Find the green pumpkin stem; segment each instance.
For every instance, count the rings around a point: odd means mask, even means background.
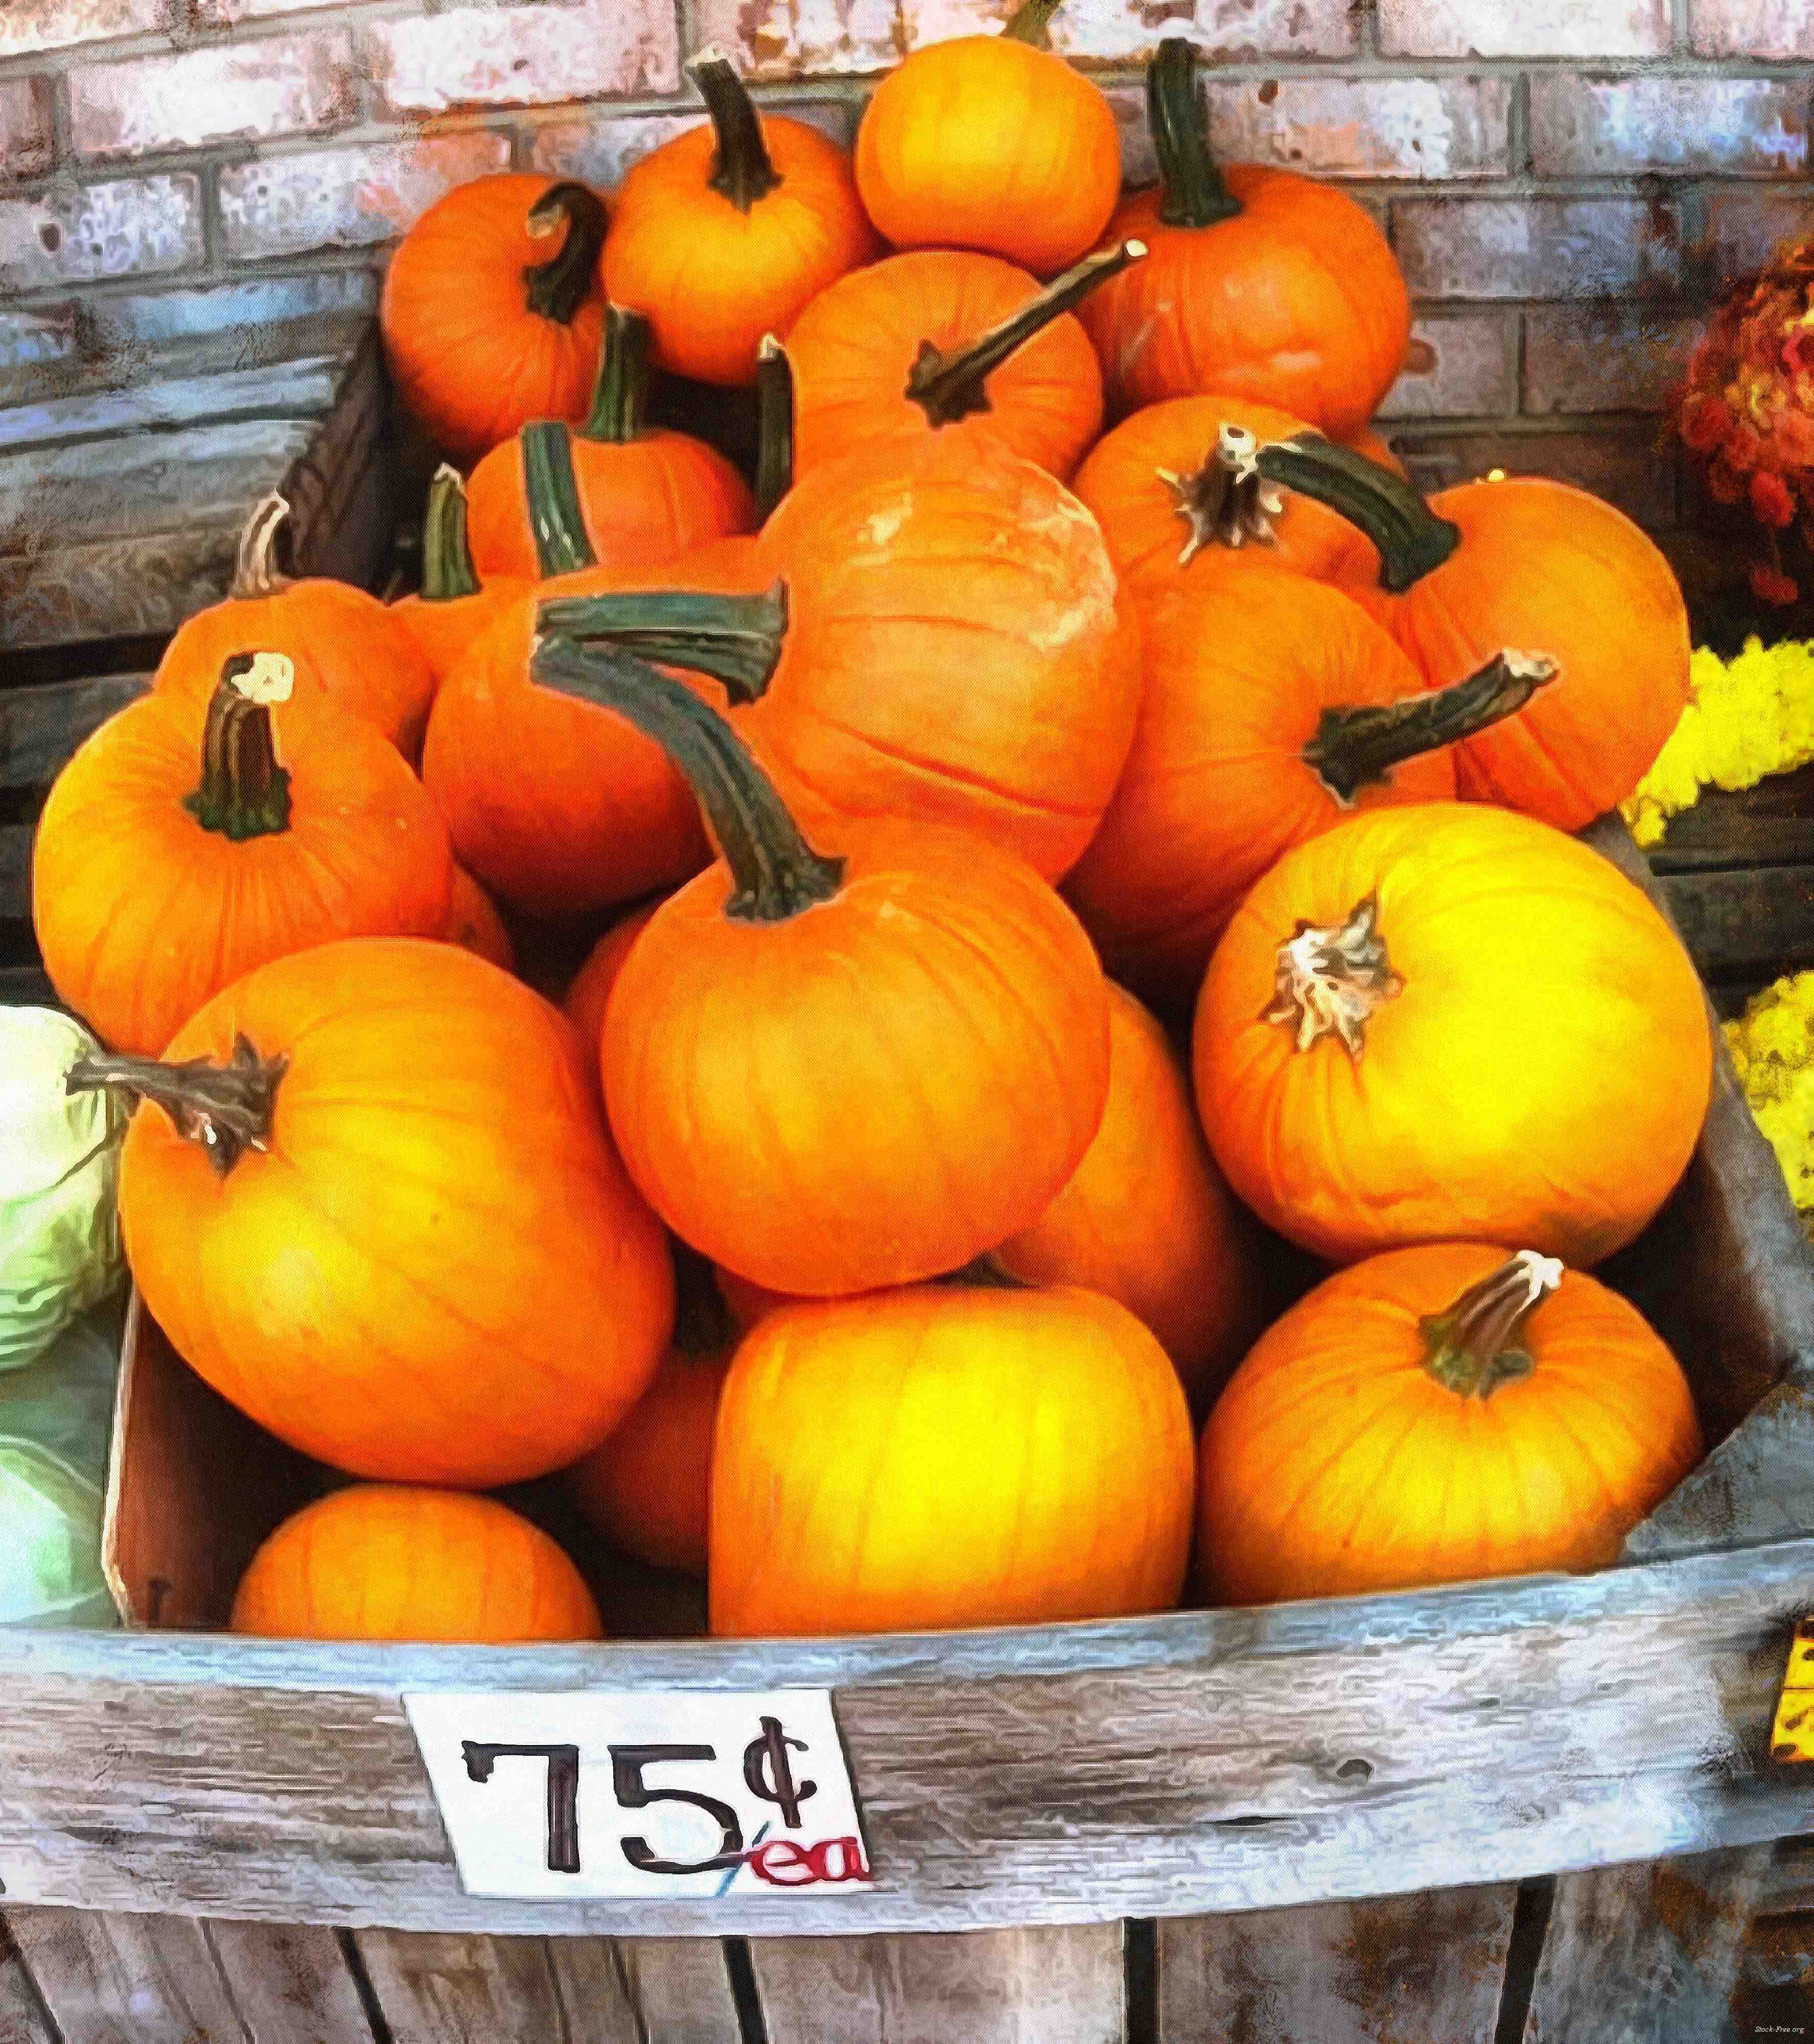
[[[67,1093],[106,1089],[156,1104],[167,1113],[179,1135],[202,1146],[218,1175],[225,1177],[245,1151],[268,1149],[278,1089],[290,1062],[286,1056],[265,1061],[244,1034],[236,1035],[232,1055],[223,1066],[203,1058],[174,1064],[140,1057],[97,1054],[76,1061],[65,1077]]]
[[[639,312],[612,305],[607,306],[600,362],[587,417],[580,430],[586,439],[624,445],[635,440],[643,432],[653,361],[652,323]]]
[[[294,682],[294,663],[282,654],[265,651],[235,655],[227,659],[206,713],[200,782],[182,804],[204,828],[237,842],[288,830],[290,814],[290,776],[277,761],[269,705],[288,700]]]
[[[1486,1400],[1501,1386],[1530,1374],[1535,1365],[1528,1350],[1510,1345],[1520,1324],[1547,1293],[1558,1287],[1564,1274],[1561,1262],[1525,1249],[1461,1293],[1445,1313],[1421,1317],[1418,1330],[1428,1345],[1424,1367],[1435,1381],[1459,1396]]]
[[[523,426],[518,436],[529,522],[536,551],[539,577],[544,579],[595,565],[597,559],[588,535],[572,463],[571,428],[563,421],[536,421]]]
[[[1560,671],[1554,659],[1505,649],[1467,678],[1439,690],[1426,691],[1389,705],[1325,709],[1301,755],[1340,803],[1348,805],[1362,786],[1388,781],[1391,768],[1413,757],[1459,743],[1517,711]]]
[[[794,463],[794,383],[790,363],[780,342],[772,335],[765,335],[759,346],[755,375],[758,444],[755,491],[758,520],[764,522],[792,486]]]
[[[458,470],[444,463],[437,471],[430,486],[424,522],[421,596],[427,601],[449,601],[480,594],[482,589],[472,561],[467,536],[467,508],[464,482]]]
[[[1063,0],[1022,0],[1022,4],[1000,31],[1002,39],[1017,40],[1040,49],[1050,48],[1049,25]]]
[[[552,598],[539,605],[537,632],[590,644],[605,642],[648,661],[710,675],[723,685],[733,703],[755,702],[764,694],[781,656],[789,620],[786,585],[778,579],[761,594],[740,594],[678,590],[632,590],[585,597]]]
[[[1462,540],[1459,527],[1434,513],[1414,486],[1366,457],[1313,434],[1257,447],[1251,433],[1224,428],[1224,455],[1238,466],[1248,463],[1261,477],[1321,502],[1359,528],[1374,543],[1381,557],[1380,587],[1400,594],[1449,559]]]
[[[1378,927],[1379,905],[1376,893],[1361,900],[1339,927],[1319,927],[1301,920],[1276,953],[1274,995],[1259,1019],[1290,1027],[1297,1052],[1307,1052],[1323,1035],[1334,1034],[1355,1062],[1364,1051],[1366,1024],[1379,1007],[1402,991],[1403,980],[1391,969],[1384,939]]]
[[[523,271],[527,309],[559,324],[568,325],[592,292],[605,232],[606,214],[603,202],[582,183],[563,181],[552,186],[528,211],[525,225],[530,237],[541,240],[554,234],[564,222],[567,232],[561,248],[553,257],[541,264],[527,266]]]
[[[698,797],[732,876],[732,887],[723,912],[732,920],[759,923],[781,922],[837,896],[845,862],[821,856],[806,843],[771,781],[727,722],[686,687],[628,653],[555,636],[543,639],[531,659],[532,679],[553,691],[619,713],[664,750]]]
[[[1242,206],[1228,188],[1211,155],[1204,111],[1196,90],[1197,47],[1186,38],[1163,39],[1146,74],[1146,105],[1162,187],[1159,219],[1166,225],[1197,229],[1210,227],[1239,215]]]
[[[963,347],[946,352],[928,340],[921,342],[903,394],[921,407],[932,426],[939,427],[991,408],[985,380],[1024,344],[1102,283],[1146,255],[1145,244],[1128,240],[1114,248],[1090,253],[1049,284],[1017,312]]]
[[[706,104],[717,142],[707,183],[744,213],[783,182],[768,154],[759,114],[730,61],[717,48],[706,48],[685,65]]]

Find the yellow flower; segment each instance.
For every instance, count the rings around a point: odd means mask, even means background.
[[[1804,972],[1779,980],[1752,999],[1742,1018],[1724,1024],[1723,1029],[1743,1090],[1760,1128],[1774,1150],[1796,1204],[1814,1234],[1814,972]]]

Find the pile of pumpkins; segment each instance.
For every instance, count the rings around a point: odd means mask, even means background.
[[[258,1634],[495,1640],[596,1636],[598,1607],[561,1548],[486,1492],[554,1472],[617,1550],[706,1575],[714,1633],[794,1635],[1082,1619],[1600,1565],[1703,1452],[1683,1373],[1636,1311],[1586,1272],[1643,1230],[1686,1166],[1709,1097],[1712,1039],[1693,967],[1643,893],[1571,834],[1631,793],[1687,700],[1689,631],[1678,586],[1650,540],[1605,502],[1542,478],[1471,482],[1425,501],[1367,428],[1408,349],[1405,285],[1370,215],[1302,176],[1213,162],[1188,42],[1162,44],[1147,84],[1160,185],[1122,199],[1115,117],[1097,86],[1040,45],[1051,0],[1032,0],[1003,32],[920,49],[879,85],[850,158],[811,128],[758,110],[717,52],[690,67],[710,117],[637,164],[609,205],[578,183],[500,174],[452,191],[404,240],[387,271],[382,324],[402,399],[447,456],[426,507],[421,592],[394,602],[279,571],[282,502],[259,508],[230,596],[175,634],[150,694],[94,734],[52,792],[35,847],[37,925],[52,981],[108,1047],[68,1075],[136,1102],[121,1173],[129,1260],[148,1308],[200,1375],[282,1439],[353,1478],[273,1534],[240,1587],[234,1624]],[[705,441],[647,423],[657,375],[754,390],[762,444],[752,481]],[[559,1010],[513,973],[512,936],[552,917],[603,932]],[[1284,1310],[1269,1278],[1282,1237],[1321,1277]]]

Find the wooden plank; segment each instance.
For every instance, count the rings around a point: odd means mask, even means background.
[[[152,676],[143,673],[105,676],[48,686],[0,691],[0,789],[28,789],[47,786],[82,742],[111,716],[149,690]]]
[[[1814,866],[1800,865],[1757,870],[1662,876],[1656,882],[1704,978],[1763,977],[1814,965]]]
[[[1708,2044],[1735,2035],[1729,2004],[1739,1977],[1742,1947],[1770,1850],[1765,1845],[1738,1852],[1693,1855],[1648,1865],[1617,1865],[1566,1876],[1558,1882],[1523,2034],[1523,2044]]]
[[[1739,2036],[1746,2041],[1764,2037],[1792,2038],[1810,2031],[1809,2012],[1814,2010],[1814,1913],[1792,1916],[1753,1919],[1741,1953],[1739,1981],[1731,2000],[1732,2014]]]
[[[200,2044],[202,2040],[244,2037],[231,1986],[221,1969],[208,1923],[179,1916],[114,1915],[86,1911],[17,1909],[8,1913],[12,1931],[43,2000],[67,2044]],[[275,2028],[256,2034],[257,2044],[301,2044],[306,2031]]]
[[[1785,1838],[1776,1846],[1771,1862],[1762,1879],[1758,1907],[1758,1915],[1802,1914],[1814,1915],[1814,1835]]]
[[[314,420],[330,411],[345,366],[343,355],[313,355],[302,360],[170,378],[149,382],[0,409],[0,450],[13,451],[151,430],[256,420]]]
[[[213,1920],[205,1925],[212,1954],[232,1997],[243,2035],[252,2044],[369,2044],[372,2030],[341,1946],[340,1934],[321,1927]]]
[[[30,877],[33,826],[27,824],[0,826],[0,921],[30,919]]]
[[[39,1006],[62,1006],[48,978],[37,966],[0,966],[0,1005]]]
[[[168,635],[189,615],[221,597],[232,578],[240,524],[253,500],[250,497],[229,515],[192,521],[185,529],[79,545],[60,546],[36,555],[0,556],[0,652],[143,635]],[[275,471],[265,478],[267,488],[277,480]]]
[[[750,1950],[768,2044],[1120,2044],[1126,2034],[1120,1923],[1067,1928],[918,1936],[771,1938],[752,1941]]]
[[[0,1919],[0,2044],[67,2044],[53,2029],[40,1996],[3,1919]]]
[[[1223,1917],[1170,1919],[1159,1925],[1159,2044],[1221,2044],[1229,2038],[1275,2038],[1286,2044],[1493,2044],[1518,1889],[1505,1884],[1359,1903],[1338,1903]]]
[[[290,558],[292,571],[299,575],[329,576],[375,590],[387,570],[391,541],[402,506],[396,450],[395,405],[376,323],[371,321],[345,364],[332,409],[283,479],[282,488],[290,505]]]
[[[1735,791],[1706,789],[1696,806],[1669,820],[1663,840],[1647,855],[1655,871],[1664,874],[1776,864],[1814,864],[1814,765],[1785,774],[1770,776],[1753,789]]]

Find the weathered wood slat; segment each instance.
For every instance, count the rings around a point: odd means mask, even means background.
[[[1648,1865],[1616,1865],[1559,1879],[1523,2034],[1523,2044],[1708,2044],[1738,2036],[1729,2011],[1743,1942],[1770,1849],[1764,1845],[1733,1853],[1693,1855]]]
[[[29,789],[47,786],[83,740],[111,716],[150,689],[151,675],[138,674],[106,676],[41,687],[0,691],[0,789]]]
[[[1780,864],[1814,864],[1814,766],[1770,777],[1754,788],[1738,792],[1707,789],[1694,807],[1670,820],[1662,841],[1647,852],[1653,868],[1659,875]]]
[[[1069,1928],[924,1936],[778,1938],[752,1940],[750,1952],[769,2044],[1120,2044],[1125,2035],[1121,1926],[1110,1923]]]
[[[326,414],[333,403],[345,364],[342,355],[315,355],[295,361],[175,377],[115,390],[83,394],[0,409],[0,450],[10,454],[25,448],[43,449],[66,442],[154,430],[261,420],[312,421]]]
[[[68,2044],[54,2032],[38,1993],[3,1919],[0,1919],[0,2044]]]
[[[1814,1913],[1798,1915],[1755,1918],[1748,1931],[1740,1958],[1739,1979],[1732,1998],[1732,2010],[1739,2038],[1747,2040],[1771,2036],[1793,2038],[1798,2027],[1806,2034],[1814,2009]]]
[[[1801,969],[1814,962],[1814,865],[1795,865],[1756,870],[1658,876],[1657,884],[1705,978],[1766,978],[1776,971]]]
[[[192,523],[184,529],[65,547],[35,555],[0,556],[0,663],[6,651],[173,632],[184,618],[219,598],[232,579],[240,524],[253,499],[248,498],[229,515]],[[264,487],[275,486],[278,471],[266,476]]]
[[[50,982],[39,968],[27,966],[0,966],[0,1005],[40,1006],[61,1006]]]
[[[0,825],[0,920],[29,919],[30,913],[30,867],[33,828],[30,825]]]
[[[341,1947],[341,1934],[324,1927],[215,1920],[206,1924],[211,1952],[229,1989],[244,2032],[253,2044],[369,2044],[372,2030]]]
[[[1814,1834],[1808,1836],[1785,1838],[1777,1845],[1770,1863],[1762,1878],[1758,1904],[1759,1915],[1814,1913]]]
[[[1243,2035],[1296,2044],[1494,2044],[1517,1888],[1500,1885],[1367,1902],[1342,1903],[1221,1917],[1168,1919],[1159,1925],[1159,2044],[1219,2044]]]

